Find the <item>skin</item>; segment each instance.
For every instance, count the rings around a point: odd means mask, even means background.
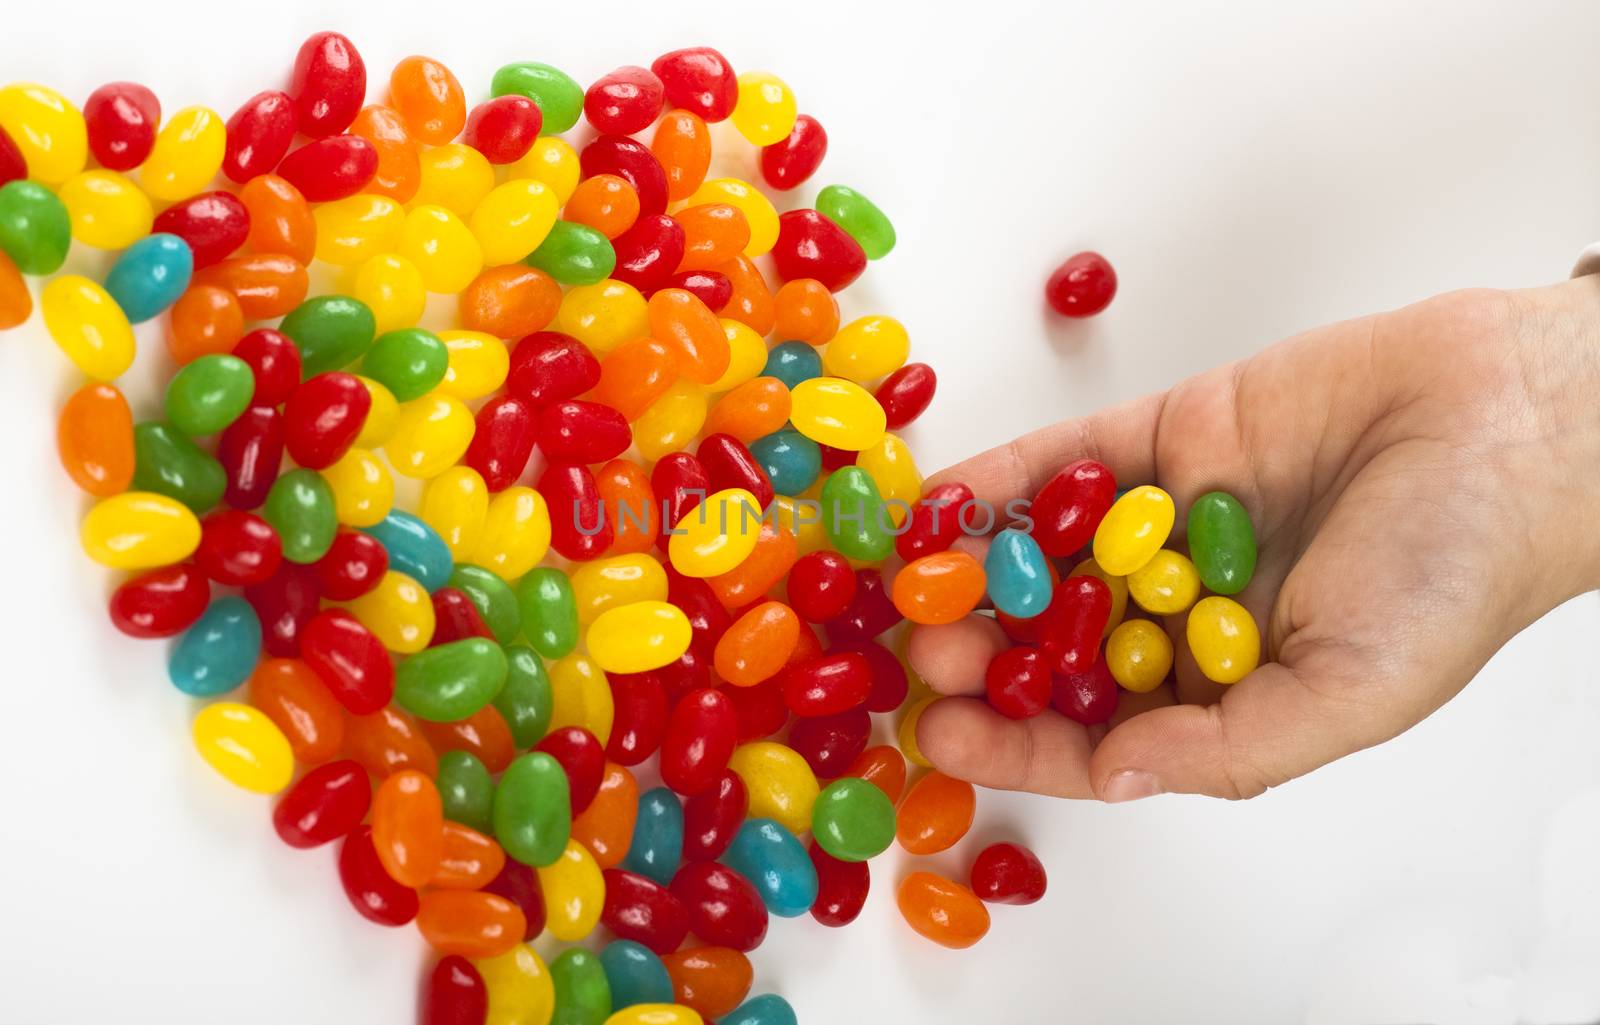
[[[974,615],[950,625],[918,627],[908,643],[910,663],[943,698],[919,722],[918,744],[938,769],[979,784],[1065,797],[1126,801],[1168,791],[1245,799],[1407,730],[1454,697],[1507,640],[1559,603],[1600,585],[1600,534],[1591,523],[1600,495],[1600,417],[1592,398],[1600,373],[1600,275],[1535,290],[1455,292],[1393,311],[1319,328],[1125,405],[1042,429],[956,465],[928,482],[961,481],[994,505],[1034,494],[1061,465],[1084,456],[1105,462],[1123,483],[1158,482],[1178,503],[1177,543],[1189,503],[1209,490],[1226,489],[1243,503],[1256,526],[1261,556],[1252,583],[1237,597],[1262,626],[1262,665],[1230,688],[1203,679],[1185,648],[1181,616],[1166,624],[1176,646],[1175,678],[1147,695],[1124,693],[1112,724],[1085,728],[1051,711],[1024,721],[1007,720],[979,700],[987,660],[1009,643],[991,618]]]

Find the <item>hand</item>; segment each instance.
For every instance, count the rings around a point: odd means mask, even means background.
[[[984,667],[1009,642],[992,618],[975,614],[950,625],[914,628],[907,653],[913,666],[943,699],[927,709],[918,726],[918,744],[937,768],[981,785],[1119,802],[1171,791],[1244,799],[1407,730],[1455,695],[1508,639],[1558,603],[1600,585],[1600,404],[1600,280],[1599,275],[1529,292],[1457,292],[1402,309],[1314,330],[1126,405],[1051,426],[958,464],[928,482],[964,481],[993,505],[1032,495],[1061,465],[1084,456],[1107,463],[1122,486],[1154,482],[1172,493],[1179,511],[1173,542],[1180,540],[1189,503],[1209,490],[1228,490],[1244,504],[1256,526],[1260,555],[1254,579],[1239,596],[1262,628],[1263,664],[1231,688],[1207,682],[1185,649],[1181,615],[1166,624],[1176,646],[1175,678],[1149,694],[1124,693],[1113,723],[1089,729],[1052,712],[1016,722],[963,695],[982,695]]]

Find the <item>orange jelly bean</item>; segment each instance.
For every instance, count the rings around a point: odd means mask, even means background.
[[[231,291],[214,285],[196,284],[185,291],[173,305],[170,312],[170,332],[167,338],[168,352],[176,363],[186,364],[204,355],[229,355],[243,334],[245,315],[240,303]]]
[[[284,316],[304,301],[310,286],[306,266],[291,256],[280,254],[254,254],[229,258],[195,273],[191,285],[209,285],[222,288],[235,295],[246,320],[266,320]]]
[[[503,850],[495,840],[467,826],[446,820],[442,826],[441,852],[438,867],[430,881],[431,886],[450,889],[477,890],[491,883],[504,867],[506,857]]]
[[[740,686],[752,686],[770,678],[783,668],[799,641],[800,625],[798,617],[785,603],[770,600],[757,606],[738,618],[719,639],[714,649],[713,660],[716,671],[726,682]]]
[[[467,113],[464,91],[453,73],[442,63],[424,56],[409,56],[398,63],[390,74],[390,105],[400,112],[413,137],[422,144],[437,146],[453,141],[465,125]]]
[[[989,914],[982,901],[967,887],[932,873],[919,871],[911,874],[902,882],[897,895],[898,906],[907,923],[921,935],[943,946],[958,949],[969,947],[976,943],[987,933],[990,922]]]
[[[24,323],[31,314],[33,306],[32,298],[22,274],[12,259],[5,252],[0,252],[0,330],[10,329]]]
[[[579,184],[567,202],[563,216],[566,221],[586,225],[613,239],[631,227],[639,215],[640,205],[638,193],[628,181],[613,174],[598,174],[584,180]]]
[[[487,268],[468,284],[459,296],[459,315],[464,329],[484,332],[502,339],[517,339],[544,329],[555,317],[561,304],[562,294],[560,285],[542,271],[518,264]]]
[[[308,664],[296,658],[269,658],[258,664],[249,681],[249,702],[274,722],[285,735],[298,762],[313,766],[330,761],[338,755],[344,739],[345,719],[342,708],[322,680]]]
[[[135,461],[132,414],[126,399],[116,387],[103,383],[91,383],[83,386],[68,399],[58,420],[57,445],[61,463],[75,483],[87,493],[102,497],[114,495],[126,490],[132,479]]]
[[[409,715],[389,706],[369,715],[349,717],[346,722],[344,753],[362,764],[371,775],[383,778],[400,771],[415,770],[431,778],[438,773],[437,755],[429,742]]]
[[[718,267],[743,252],[750,240],[750,226],[743,212],[730,204],[704,204],[686,208],[673,215],[685,232],[685,251],[677,271],[706,270]]]
[[[750,990],[753,979],[752,965],[744,953],[729,947],[707,946],[692,948],[662,955],[661,959],[672,981],[676,1002],[691,1008],[707,1019],[721,1018],[738,1007]]]
[[[431,778],[415,770],[405,770],[390,776],[380,785],[374,795],[371,810],[372,838],[379,858],[390,877],[402,885],[417,888],[429,883],[439,868],[443,852],[443,815],[441,798]]]
[[[360,191],[386,196],[404,204],[416,195],[421,179],[419,147],[409,132],[406,121],[398,111],[390,107],[375,104],[362,108],[348,130],[350,134],[366,139],[377,153],[377,171]]]
[[[249,215],[249,225],[246,243],[248,249],[259,254],[277,254],[290,257],[302,264],[309,264],[315,253],[316,225],[310,206],[296,187],[285,179],[269,173],[253,178],[240,189],[239,196]]]
[[[866,749],[858,756],[844,775],[860,778],[876,786],[886,794],[891,802],[897,803],[903,791],[907,776],[907,766],[905,758],[898,749],[890,745],[879,745]]]
[[[480,891],[442,889],[429,892],[421,897],[416,923],[426,942],[442,955],[456,955],[475,960],[496,957],[509,951],[521,942],[526,928],[526,917],[517,905],[504,897]]]
[[[508,724],[494,705],[486,705],[465,719],[449,723],[419,722],[421,731],[436,752],[461,751],[472,754],[492,773],[497,774],[508,766],[516,754],[515,743]]]
[[[916,782],[906,795],[898,810],[896,833],[899,843],[907,852],[917,855],[933,854],[950,848],[967,833],[973,823],[976,795],[972,785],[934,770]]]
[[[673,351],[667,344],[654,338],[642,338],[622,343],[606,355],[601,363],[601,377],[593,392],[593,400],[618,410],[630,422],[638,420],[649,407],[669,389],[678,378],[678,361]]]
[[[741,255],[715,269],[728,278],[732,289],[730,300],[720,312],[722,316],[743,323],[764,337],[772,332],[776,319],[775,299],[760,271],[748,257]]]
[[[765,521],[761,526],[754,549],[738,566],[726,573],[708,578],[707,582],[724,607],[731,609],[744,607],[758,600],[785,578],[798,557],[798,542],[794,531]]]
[[[775,332],[779,341],[802,341],[814,346],[823,346],[837,333],[840,317],[838,304],[830,290],[816,279],[802,278],[786,282],[775,295]]]
[[[674,109],[667,112],[658,124],[651,143],[651,151],[665,171],[669,199],[674,202],[686,199],[700,187],[709,168],[712,150],[710,135],[706,124],[699,116],[687,110]]]
[[[648,321],[652,337],[663,343],[672,351],[680,376],[700,384],[711,384],[727,370],[730,358],[730,348],[723,328],[716,315],[696,296],[684,289],[664,288],[652,295],[648,302]]]
[[[605,521],[613,525],[615,539],[606,553],[611,556],[650,551],[659,533],[660,507],[655,498],[649,475],[642,466],[623,457],[607,462],[595,475],[597,489],[604,508]]]
[[[607,760],[599,789],[589,805],[572,823],[570,836],[587,848],[601,870],[617,867],[627,855],[632,839],[638,809],[638,787],[635,778],[626,767]]]
[[[772,377],[756,377],[736,387],[722,396],[711,408],[704,429],[707,434],[723,433],[731,435],[747,446],[754,441],[782,429],[789,418],[791,407],[791,391],[780,379]]]
[[[962,618],[972,611],[985,596],[986,575],[981,564],[966,552],[946,551],[922,557],[904,566],[895,577],[892,590],[892,599],[895,606],[907,619],[920,624],[947,624]]]

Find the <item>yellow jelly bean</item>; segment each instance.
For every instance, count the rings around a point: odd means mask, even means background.
[[[699,432],[705,421],[708,410],[706,390],[692,382],[680,380],[649,406],[633,425],[634,442],[646,460],[653,462],[668,453],[686,448]]]
[[[792,533],[796,538],[798,554],[803,555],[828,548],[830,542],[818,506],[803,503],[795,497],[779,495],[774,498],[773,521],[778,528]]]
[[[883,436],[886,424],[885,413],[873,395],[854,382],[834,377],[818,377],[801,382],[792,389],[791,423],[800,433],[818,443],[849,451],[861,451],[878,442]]]
[[[880,441],[860,452],[855,464],[871,476],[888,508],[893,523],[898,526],[905,520],[911,508],[921,497],[923,479],[908,447],[900,438],[891,433],[885,433]]]
[[[0,89],[0,125],[21,150],[30,178],[48,186],[60,185],[85,168],[88,155],[86,123],[78,108],[58,92],[41,85],[30,83],[16,83]]]
[[[489,502],[487,487],[478,471],[466,466],[453,466],[433,478],[424,488],[418,515],[436,531],[450,549],[454,560],[466,562],[475,554],[483,536]]]
[[[83,244],[102,249],[123,249],[150,233],[154,216],[152,204],[146,195],[126,175],[103,169],[93,169],[77,174],[62,185],[58,194],[69,213],[72,237]]]
[[[792,132],[797,118],[797,101],[790,87],[782,80],[769,72],[751,71],[738,74],[738,100],[730,119],[739,133],[755,146],[767,146],[783,140]]]
[[[420,156],[420,174],[418,190],[412,200],[413,207],[436,206],[444,208],[463,218],[468,217],[495,186],[495,171],[483,154],[472,147],[459,143],[448,144],[424,149]]]
[[[204,707],[195,717],[192,724],[192,740],[201,757],[229,782],[249,791],[266,794],[277,793],[289,783],[294,771],[294,756],[288,740],[276,724],[264,713],[249,705],[232,702],[217,702]]]
[[[871,315],[859,318],[840,328],[823,352],[823,367],[826,374],[861,384],[886,376],[904,365],[909,355],[910,341],[905,327],[892,316]]]
[[[130,323],[120,307],[101,285],[81,275],[65,275],[48,282],[40,296],[40,306],[46,328],[59,347],[86,376],[101,381],[112,381],[129,368],[135,355],[135,340]]]
[[[438,337],[448,349],[448,366],[444,377],[437,388],[437,392],[467,401],[484,397],[498,389],[505,382],[509,367],[509,350],[504,342],[489,333],[462,329],[439,331]]]
[[[586,636],[588,650],[598,664],[607,672],[630,673],[646,672],[669,664],[683,655],[692,640],[692,629],[685,613],[666,601],[640,601],[610,609],[598,616],[589,627]]]
[[[1119,685],[1130,692],[1143,693],[1156,689],[1165,680],[1173,662],[1173,645],[1165,630],[1150,620],[1134,619],[1123,623],[1110,634],[1104,655],[1108,669]]]
[[[549,547],[551,532],[550,512],[544,498],[533,488],[518,485],[507,488],[488,501],[480,536],[469,562],[492,571],[508,582],[518,579],[545,557]]]
[[[377,381],[361,375],[356,375],[368,392],[370,399],[369,411],[355,444],[365,448],[378,448],[383,446],[393,434],[397,423],[399,410],[398,403],[389,389]]]
[[[593,284],[573,287],[563,297],[557,316],[556,329],[576,338],[598,355],[603,355],[622,343],[649,334],[647,301],[632,285],[609,278]]]
[[[342,199],[316,205],[314,212],[316,227],[315,258],[340,266],[353,266],[397,248],[407,215],[399,203],[385,195],[359,194]]]
[[[373,311],[376,334],[416,325],[425,310],[426,290],[421,273],[411,261],[393,253],[385,253],[369,258],[358,266],[348,293],[365,304]]]
[[[1093,558],[1110,574],[1125,576],[1143,567],[1166,542],[1175,520],[1175,507],[1172,499],[1164,490],[1151,485],[1143,485],[1132,489],[1117,500],[1107,512],[1096,531],[1093,541]]]
[[[554,864],[536,869],[547,909],[547,930],[555,939],[567,942],[578,942],[587,937],[598,923],[604,902],[605,887],[602,874],[592,855],[580,841],[569,839],[564,851]]]
[[[761,374],[768,357],[768,351],[764,339],[751,328],[740,321],[724,318],[720,320],[729,346],[730,358],[727,370],[714,382],[706,387],[707,392],[714,394],[729,391]]]
[[[604,746],[609,741],[615,712],[611,688],[604,671],[597,661],[583,654],[575,652],[549,663],[548,670],[551,692],[551,714],[547,731],[568,727],[577,727],[587,730]]]
[[[100,500],[83,519],[80,534],[81,545],[92,560],[108,567],[131,570],[163,566],[178,562],[193,553],[200,541],[200,525],[193,512],[176,500],[150,492],[127,492]]]
[[[1220,596],[1210,596],[1202,599],[1190,610],[1186,626],[1187,643],[1199,669],[1206,678],[1219,684],[1232,684],[1245,677],[1257,667],[1260,657],[1260,635],[1257,625],[1248,611],[1233,599]]]
[[[757,741],[738,746],[730,757],[729,766],[743,780],[749,795],[749,816],[772,818],[796,834],[802,834],[811,828],[813,806],[819,794],[819,786],[816,776],[804,758],[786,745],[771,741]]]
[[[372,590],[348,603],[347,609],[392,652],[411,654],[425,649],[431,640],[436,625],[435,614],[430,596],[424,587],[410,576],[396,570],[388,570]]]
[[[554,1010],[555,991],[552,977],[538,953],[527,943],[519,943],[506,953],[493,958],[476,961],[474,965],[484,981],[488,996],[487,1014],[484,1020],[485,1025],[533,1025],[550,1022]]]
[[[396,251],[416,266],[428,292],[448,294],[460,293],[483,268],[483,254],[477,240],[459,216],[439,204],[413,207],[406,217]]]
[[[921,716],[939,697],[931,696],[918,700],[910,706],[898,728],[897,737],[899,748],[911,764],[924,768],[933,768],[932,764],[921,751],[917,738],[917,729]]]
[[[189,197],[203,190],[216,175],[222,164],[226,142],[224,120],[214,111],[201,105],[178,110],[159,130],[150,154],[140,169],[140,181],[145,191],[156,200],[172,202]]]
[[[393,432],[383,449],[396,472],[411,478],[428,479],[442,472],[459,461],[469,445],[475,429],[474,416],[460,400],[436,391],[400,406]]]
[[[521,261],[536,249],[546,238],[558,217],[560,205],[553,190],[537,179],[513,179],[495,188],[482,199],[470,216],[470,229],[479,242],[484,261],[490,265],[503,265]]]
[[[570,577],[580,623],[587,625],[608,609],[643,601],[666,601],[668,586],[666,573],[660,563],[649,554],[635,553],[581,563],[576,567]]]
[[[1161,549],[1143,567],[1126,577],[1128,592],[1141,609],[1156,615],[1175,615],[1186,611],[1197,599],[1201,584],[1197,569],[1186,556],[1168,549]]]
[[[778,238],[779,224],[777,211],[764,192],[744,180],[736,178],[720,178],[706,181],[684,203],[684,208],[708,204],[728,204],[737,208],[744,214],[750,230],[750,239],[744,249],[745,256],[754,258],[771,251]]]
[[[678,1004],[636,1004],[617,1011],[604,1020],[603,1025],[704,1025],[704,1020],[700,1014],[690,1007]]]
[[[575,150],[563,140],[554,136],[544,136],[539,138],[525,156],[508,167],[509,179],[531,179],[540,181],[550,188],[559,203],[565,204],[577,187],[581,176],[580,160]]]
[[[386,465],[369,449],[353,446],[334,464],[320,471],[333,493],[337,519],[341,523],[358,528],[372,526],[383,520],[393,506],[395,489],[393,479]]]
[[[1112,602],[1107,622],[1102,634],[1102,638],[1108,637],[1124,620],[1130,593],[1128,578],[1109,574],[1091,557],[1083,560],[1075,566],[1067,576],[1093,576],[1105,582],[1111,594]]]
[[[674,527],[668,543],[669,560],[675,569],[686,576],[702,578],[715,576],[734,570],[754,549],[760,532],[762,511],[754,495],[745,489],[733,488],[713,493],[683,515]]]

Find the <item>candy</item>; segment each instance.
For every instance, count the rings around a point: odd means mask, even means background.
[[[557,281],[569,285],[590,285],[606,279],[618,265],[617,252],[603,233],[583,225],[558,219],[551,227],[544,240],[526,259],[527,264],[542,271]]]
[[[21,152],[30,178],[46,186],[58,186],[83,169],[88,155],[88,134],[84,117],[70,101],[52,89],[34,83],[17,83],[0,88],[0,126]]]
[[[507,672],[505,656],[500,647],[489,640],[471,637],[428,649],[402,661],[395,674],[395,700],[403,708],[425,721],[450,722],[466,718],[488,703],[503,685]]]
[[[828,143],[827,134],[820,122],[810,115],[801,114],[796,117],[793,127],[787,136],[762,148],[761,167],[764,179],[776,189],[785,190],[796,188],[810,178],[820,165],[826,153]]]
[[[217,173],[221,167],[226,147],[226,135],[223,120],[215,111],[200,105],[178,111],[170,116],[157,134],[153,148],[140,169],[140,185],[152,199],[169,202],[186,198],[201,190]]]
[[[555,990],[555,1007],[552,1021],[577,1025],[601,1025],[612,1011],[612,994],[605,970],[597,956],[586,950],[573,948],[562,952],[551,964],[550,970]]]
[[[516,758],[502,776],[496,791],[493,810],[494,834],[510,856],[530,866],[541,867],[552,864],[561,857],[570,833],[570,800],[567,780],[558,761],[544,752],[530,752]]]
[[[815,377],[790,384],[792,395],[791,421],[800,433],[820,444],[850,451],[862,451],[882,438],[886,422],[883,411],[872,395],[853,382],[831,377]],[[765,374],[782,378],[782,374],[774,374],[770,362]]]
[[[679,1004],[690,1008],[707,1018],[720,1018],[733,1010],[748,993],[752,982],[753,972],[748,958],[742,952],[726,947],[709,946],[692,948],[663,956],[663,961],[673,982],[675,997]]]
[[[816,842],[827,854],[844,861],[865,861],[886,850],[895,837],[895,814],[893,806],[883,791],[864,780],[846,777],[831,783],[821,791],[814,808],[811,829]]]
[[[87,245],[104,249],[122,249],[134,243],[150,231],[155,216],[149,199],[125,176],[109,170],[89,170],[76,175],[61,186],[58,195],[68,214],[72,238]]]
[[[138,167],[148,157],[154,144],[160,119],[160,104],[154,93],[144,86],[130,82],[113,82],[95,89],[84,103],[83,112],[88,150],[103,167],[112,171],[126,171]]]
[[[906,795],[899,808],[896,835],[901,846],[911,854],[927,855],[948,849],[961,839],[971,827],[975,808],[975,793],[971,784],[934,771],[917,781]]]
[[[1095,315],[1107,307],[1116,293],[1117,277],[1109,262],[1100,254],[1093,252],[1083,252],[1070,257],[1051,274],[1045,286],[1046,299],[1057,312],[1067,317],[1086,317]]]
[[[1254,572],[1257,556],[1255,535],[1249,516],[1237,500],[1224,492],[1214,491],[1197,498],[1189,510],[1187,525],[1188,544],[1194,561],[1193,567],[1206,587],[1221,595],[1235,595],[1247,586]]]
[[[768,911],[760,893],[752,882],[729,866],[711,861],[699,861],[685,865],[672,880],[669,889],[687,911],[692,933],[701,941],[742,951],[754,950],[765,937],[768,923]]]
[[[416,918],[419,908],[419,900],[415,890],[397,883],[390,877],[379,859],[371,838],[371,827],[360,826],[345,837],[339,854],[338,868],[342,886],[352,906],[365,918],[380,925],[395,927],[405,925]]]
[[[859,467],[847,466],[834,471],[823,484],[821,492],[822,517],[831,545],[846,557],[869,562],[881,561],[893,550],[892,521],[886,513],[882,498],[872,477]],[[947,606],[962,604],[975,588],[977,597],[982,595],[982,572],[975,562],[965,572],[959,560],[947,560],[949,564],[929,565],[929,579],[946,578],[954,588],[950,601],[940,603],[940,613],[948,614]],[[912,583],[923,574],[918,570],[909,577],[905,592],[909,599],[915,589]]]
[[[795,917],[809,910],[817,896],[817,875],[809,857],[792,832],[769,818],[751,818],[742,825],[725,855],[727,865],[755,885],[768,911],[782,917]]]
[[[512,94],[499,96],[477,106],[469,113],[462,138],[464,143],[481,152],[491,164],[511,164],[521,159],[529,150],[540,133],[543,121],[539,106],[525,96]]]
[[[243,598],[231,596],[218,599],[188,631],[173,650],[168,663],[169,678],[180,691],[195,697],[208,697],[223,694],[242,684],[251,674],[261,642],[261,626],[255,612]]]
[[[672,51],[657,58],[651,65],[651,71],[660,79],[666,98],[672,105],[689,109],[708,122],[724,121],[732,112],[739,97],[739,85],[728,59],[711,47],[695,47]]]
[[[525,929],[525,921],[521,911],[511,901],[493,894],[468,890],[436,889],[422,894],[416,918],[417,926],[426,941],[439,953],[477,959],[491,958],[504,954],[518,945]]]
[[[866,269],[867,257],[861,245],[849,234],[827,217],[815,210],[802,209],[785,212],[778,219],[778,233],[771,251],[780,277],[787,281],[804,278],[816,279],[831,291],[836,292],[848,286]]]
[[[1213,682],[1225,684],[1234,683],[1250,674],[1260,662],[1261,646],[1259,630],[1249,611],[1232,599],[1220,595],[1201,599],[1190,611],[1186,626],[1186,637],[1190,651],[1203,675]]]
[[[1105,571],[1115,576],[1125,576],[1143,567],[1163,545],[1169,535],[1175,519],[1174,502],[1165,491],[1150,485],[1142,485],[1129,491],[1116,501],[1105,514],[1094,534],[1094,559]]]
[[[0,249],[0,330],[14,327],[26,321],[33,311],[33,300],[20,271],[10,256]]]
[[[273,824],[280,838],[291,847],[305,849],[323,845],[344,837],[359,827],[371,804],[372,788],[365,771],[353,760],[340,760],[313,768],[285,793],[273,810]]]
[[[422,1025],[478,1025],[486,1020],[488,1006],[488,989],[483,977],[471,963],[459,955],[450,955],[441,959],[430,972],[423,998]]]
[[[154,231],[174,235],[187,244],[192,254],[194,268],[200,268],[213,264],[231,255],[246,243],[249,235],[250,217],[248,209],[240,199],[229,192],[218,191],[199,194],[167,208],[153,223]]]
[[[644,1004],[618,1011],[605,1020],[604,1025],[703,1025],[704,1019],[693,1009],[670,1003]]]
[[[979,898],[989,903],[1022,905],[1035,903],[1045,895],[1047,880],[1045,869],[1033,852],[1022,846],[1011,843],[994,843],[985,848],[974,861],[971,871],[971,888]]]
[[[602,874],[589,852],[579,843],[569,840],[558,858],[551,864],[538,867],[539,882],[547,901],[547,930],[558,940],[576,942],[588,936],[600,919],[604,903],[605,886]]]
[[[266,90],[256,94],[242,104],[225,124],[225,144],[222,170],[232,181],[247,184],[261,175],[268,175],[284,157],[296,134],[298,117],[292,96],[277,90]]]
[[[293,755],[288,741],[276,725],[260,711],[250,706],[231,702],[218,702],[202,708],[193,721],[191,730],[194,744],[201,757],[228,781],[244,789],[259,793],[275,793],[289,784],[293,771]]]
[[[1002,651],[990,661],[985,674],[985,686],[988,703],[1003,715],[1013,719],[1025,719],[1038,714],[1050,705],[1054,687],[1049,659],[1041,650],[1029,647],[1014,647]]]
[[[414,770],[405,770],[389,776],[378,788],[372,800],[372,840],[379,859],[390,876],[398,883],[416,888],[428,883],[437,871],[442,854],[442,805],[436,788],[428,777]]]
[[[562,134],[574,126],[583,110],[584,92],[576,81],[552,66],[532,61],[505,65],[494,73],[490,92],[496,97],[512,94],[523,96],[534,101],[543,116],[542,132],[546,134]]]
[[[466,121],[466,108],[463,90],[454,74],[442,63],[424,56],[410,56],[397,63],[390,75],[390,103],[402,116],[410,133],[421,143],[436,146],[448,143],[458,135]]]
[[[294,65],[289,92],[294,101],[299,131],[314,138],[331,135],[348,127],[360,108],[366,91],[367,78],[364,62],[351,41],[340,33],[324,31],[313,34],[300,47]]]
[[[508,952],[490,959],[475,963],[489,990],[488,1010],[484,1025],[516,1025],[523,1022],[550,1020],[554,1005],[554,987],[549,971],[537,952],[526,943],[514,945]]]
[[[897,903],[906,922],[918,933],[942,946],[958,949],[972,946],[986,934],[990,923],[988,911],[972,891],[964,886],[929,872],[912,872],[902,883],[897,895]]]
[[[729,116],[735,127],[753,146],[768,146],[786,138],[793,129],[797,117],[795,97],[787,84],[771,73],[759,71],[741,73],[737,79],[738,102]]]

